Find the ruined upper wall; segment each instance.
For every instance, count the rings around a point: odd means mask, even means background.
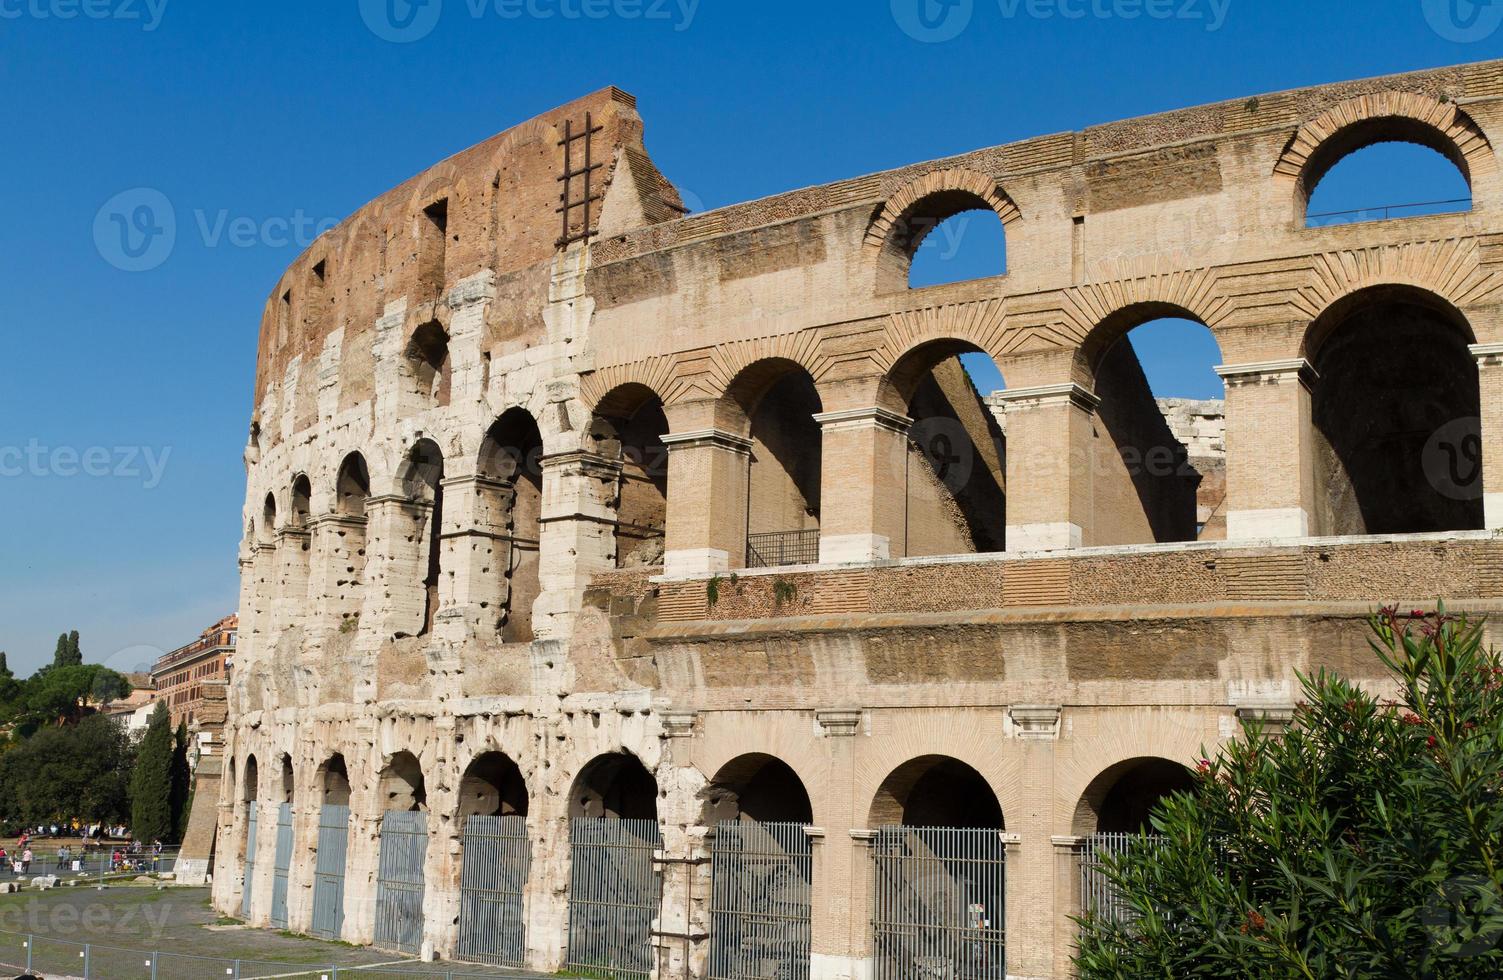
[[[447,200],[448,239],[442,278],[449,285],[489,268],[499,279],[547,263],[557,249],[562,230],[560,204],[564,127],[583,132],[587,113],[593,126],[592,157],[592,223],[604,233],[616,233],[685,213],[677,192],[653,165],[643,146],[643,129],[633,96],[612,87],[603,89],[523,123],[447,159],[373,200],[319,239],[288,268],[267,301],[261,325],[256,388],[258,400],[294,357],[314,357],[332,331],[343,328],[355,332],[369,327],[389,302],[406,296],[415,314],[436,318],[443,289],[428,289],[420,262],[423,211],[438,201]],[[583,143],[575,143],[573,167],[583,167]],[[575,198],[582,197],[582,184],[576,183]],[[570,216],[577,228],[581,213]]]

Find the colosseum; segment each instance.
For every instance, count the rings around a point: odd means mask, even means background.
[[[385,193],[321,238],[284,273],[263,313],[247,466],[240,615],[212,864],[214,905],[253,923],[433,958],[656,980],[996,980],[1069,976],[1075,915],[1111,907],[1096,861],[1250,719],[1276,729],[1291,719],[1300,672],[1328,668],[1381,685],[1362,620],[1381,601],[1435,602],[1483,612],[1503,609],[1503,469],[1481,467],[1481,447],[1503,439],[1503,60],[1270,94],[1036,138],[695,214],[649,156],[634,98],[610,87],[509,129]],[[1396,140],[1443,153],[1472,189],[1461,210],[1350,223],[1310,220],[1312,188],[1351,152]],[[1126,334],[1165,316],[1196,321],[1219,345],[1225,402],[1156,402]],[[915,287],[909,268],[931,228],[977,212],[1005,235],[1005,271],[980,279]],[[978,392],[958,358],[989,356],[1006,386]]]

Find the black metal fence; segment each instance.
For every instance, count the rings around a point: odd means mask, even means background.
[[[818,564],[819,558],[820,530],[814,529],[748,534],[746,568],[766,568],[799,565]]]

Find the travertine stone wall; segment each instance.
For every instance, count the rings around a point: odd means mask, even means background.
[[[633,98],[609,88],[514,127],[385,193],[314,244],[274,286],[263,315],[247,464],[240,615],[213,865],[215,907],[269,924],[277,804],[291,800],[296,835],[287,909],[293,930],[310,928],[318,816],[332,759],[343,757],[351,812],[343,939],[373,941],[380,814],[396,799],[429,811],[423,953],[457,954],[464,774],[483,753],[504,752],[524,780],[533,860],[525,900],[527,966],[554,971],[565,961],[569,888],[568,825],[580,775],[601,755],[632,755],[656,780],[664,894],[652,937],[658,977],[705,975],[712,820],[763,755],[788,765],[809,797],[814,859],[811,968],[816,980],[870,977],[871,834],[916,771],[970,771],[1000,807],[1007,854],[1007,974],[1067,977],[1079,837],[1096,830],[1096,804],[1136,759],[1187,761],[1237,733],[1241,717],[1284,718],[1297,696],[1294,672],[1327,665],[1381,688],[1362,633],[1365,612],[1391,600],[1492,612],[1503,602],[1503,483],[1473,457],[1499,441],[1503,191],[1494,149],[1503,127],[1503,61],[1265,95],[995,147],[690,216],[649,156]],[[1399,460],[1424,507],[1400,512],[1348,464],[1341,485],[1323,477],[1349,433],[1318,363],[1397,303],[1451,338],[1426,381],[1475,392],[1480,417],[1426,434]],[[1446,152],[1473,187],[1470,211],[1348,226],[1305,227],[1308,190],[1343,153],[1382,138],[1414,139]],[[1201,321],[1222,349],[1225,403],[1155,402],[1123,336],[1163,315]],[[975,206],[991,210],[1008,235],[1006,276],[908,290],[908,259],[932,222]],[[815,533],[818,565],[747,568],[747,531]],[[1328,490],[1350,485],[1345,510],[1396,522],[1397,534],[1340,536]],[[1008,385],[983,401],[954,359],[976,351],[993,357]],[[562,180],[566,137],[589,131],[591,171]],[[249,808],[260,827],[254,879],[243,876]],[[1429,462],[1431,449],[1473,465],[1465,480]]]

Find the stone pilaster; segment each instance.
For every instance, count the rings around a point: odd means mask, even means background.
[[[307,528],[286,526],[277,532],[277,572],[276,593],[272,603],[272,635],[277,636],[290,627],[303,622],[308,610],[308,598],[311,536]]]
[[[1311,390],[1317,376],[1307,360],[1297,359],[1221,366],[1216,369],[1226,383],[1227,496],[1227,539],[1236,540],[1299,538],[1316,533],[1315,431],[1312,417]]]
[[[820,562],[826,564],[866,562],[902,558],[905,551],[906,494],[903,490],[907,460],[906,436],[913,419],[876,407],[822,413],[814,416],[822,429]]]
[[[378,642],[396,636],[417,636],[422,628],[427,600],[424,585],[428,564],[428,523],[433,511],[432,504],[398,495],[372,496],[367,502],[369,535],[366,566],[368,577],[361,617],[362,630],[374,630],[373,640]]]
[[[533,621],[536,638],[562,638],[568,635],[570,623],[582,604],[584,589],[593,575],[616,567],[616,505],[623,464],[590,452],[572,451],[544,456],[541,550],[539,577],[541,591]]]
[[[1011,552],[1058,550],[1089,545],[1093,499],[1093,416],[1100,399],[1077,383],[1067,382],[1001,391],[994,397],[1005,405],[1007,430],[1007,510],[1006,549]]]
[[[311,520],[309,524],[312,542],[309,592],[313,616],[323,629],[338,630],[346,620],[353,622],[360,615],[363,597],[362,590],[366,567],[367,518],[363,516],[328,514]]]
[[[1503,530],[1503,460],[1494,458],[1495,465],[1489,467],[1486,446],[1503,447],[1503,343],[1473,345],[1470,349],[1478,364],[1481,414],[1481,436],[1478,448],[1481,455],[1481,487],[1484,515],[1484,527],[1489,530]],[[1463,458],[1458,461],[1459,468],[1466,466],[1472,461],[1465,459],[1463,446]]]
[[[689,575],[711,573],[744,566],[751,440],[712,428],[665,435],[663,441],[669,450],[669,483],[664,572],[669,575]]]
[[[468,476],[443,480],[444,505],[441,567],[452,589],[453,604],[447,609],[445,618],[461,621],[467,634],[490,639],[496,634],[498,623],[509,599],[509,582],[505,575],[512,546],[509,517],[515,492],[511,484],[481,476]]]

